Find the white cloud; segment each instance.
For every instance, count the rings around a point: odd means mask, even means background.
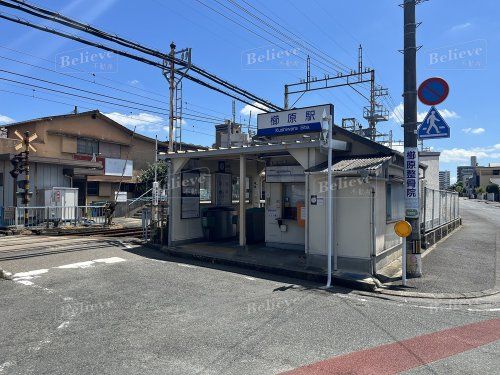
[[[500,144],[496,144],[492,146],[482,147],[476,147],[468,149],[460,148],[445,149],[441,151],[440,161],[447,163],[450,162],[465,162],[469,161],[471,156],[476,156],[480,159],[483,158],[495,159],[500,158]]]
[[[466,23],[456,25],[451,28],[450,31],[455,32],[455,31],[459,31],[470,27],[473,24],[470,22],[464,22]]]
[[[135,86],[140,84],[140,81],[136,79],[134,79],[128,82],[131,86],[132,85]]]
[[[0,114],[0,124],[7,124],[15,122],[15,120],[7,116],[3,115]]]
[[[450,176],[450,182],[451,184],[455,184],[457,181],[457,176]]]
[[[269,108],[259,103],[255,102],[253,103],[254,107],[248,104],[243,107],[240,111],[241,115],[249,116],[251,111],[252,116],[256,115],[257,114],[263,113],[269,110]],[[260,108],[255,108],[255,107],[259,107]]]
[[[164,122],[166,120],[160,116],[152,114],[145,113],[131,114],[124,114],[117,112],[113,112],[111,113],[106,113],[105,115],[110,118],[124,126],[131,127],[137,126],[140,129],[144,129],[150,126],[158,125]]]
[[[397,122],[401,122],[402,124],[404,117],[403,118],[404,112],[404,105],[405,104],[401,103],[400,104],[396,106],[392,112],[390,113],[389,118]]]
[[[485,129],[480,127],[478,128],[463,128],[462,131],[467,134],[471,133],[472,134],[481,134],[485,132]]]
[[[388,118],[398,122],[403,122],[404,116],[404,105],[405,104],[401,103],[396,106],[390,114]],[[446,109],[443,109],[438,111],[444,119],[448,119],[459,118],[460,116],[454,111]],[[419,112],[417,115],[417,121],[422,122],[427,114],[427,112]]]

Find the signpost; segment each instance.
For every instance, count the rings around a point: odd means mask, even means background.
[[[403,238],[402,245],[402,285],[405,287],[407,283],[406,278],[406,239],[412,232],[412,228],[409,222],[405,221],[406,220],[402,220],[397,222],[394,226],[395,234],[402,238]]]
[[[449,93],[449,86],[447,82],[443,79],[438,77],[433,77],[427,79],[421,83],[418,89],[418,97],[421,102],[426,105],[433,106],[442,103],[447,97]]]
[[[444,119],[436,108],[432,106],[422,123],[418,129],[418,135],[419,139],[450,138],[450,128],[447,124]]]

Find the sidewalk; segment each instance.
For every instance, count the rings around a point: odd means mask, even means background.
[[[408,279],[408,288],[398,288],[401,284],[400,279],[386,284],[398,289],[410,292],[442,294],[460,294],[485,291],[495,289],[495,284],[498,243],[500,229],[498,223],[500,216],[494,218],[491,213],[484,210],[482,202],[473,202],[461,201],[461,213],[463,225],[446,238],[423,253],[422,262],[423,276],[419,278]],[[400,271],[396,276],[401,277]]]
[[[220,243],[202,242],[193,244],[182,245],[171,248],[150,245],[172,256],[189,259],[194,259],[219,264],[234,266],[296,278],[327,284],[327,269],[326,264],[308,261],[302,252],[271,248],[259,245],[250,245],[245,248],[240,248],[236,242],[228,242]],[[340,286],[373,292],[381,285],[379,281],[368,274],[363,273],[334,271],[332,285]]]

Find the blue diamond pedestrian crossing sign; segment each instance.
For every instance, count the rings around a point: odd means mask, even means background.
[[[447,138],[451,137],[450,136],[450,128],[436,108],[432,106],[418,129],[418,135],[419,139]]]

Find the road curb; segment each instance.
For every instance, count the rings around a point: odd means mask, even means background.
[[[190,259],[208,263],[225,265],[238,267],[262,272],[322,283],[326,283],[327,279],[327,275],[310,271],[303,271],[254,263],[241,260],[237,260],[218,257],[179,251],[152,244],[143,244],[146,246],[155,249],[175,258]],[[353,289],[371,292],[375,292],[380,285],[372,278],[358,278],[354,273],[342,273],[333,276],[332,283],[336,286],[341,286]]]
[[[374,291],[379,294],[394,296],[413,298],[441,299],[470,299],[486,297],[495,295],[500,293],[500,290],[494,288],[481,291],[474,292],[454,293],[434,293],[416,292],[399,290],[380,288]]]

